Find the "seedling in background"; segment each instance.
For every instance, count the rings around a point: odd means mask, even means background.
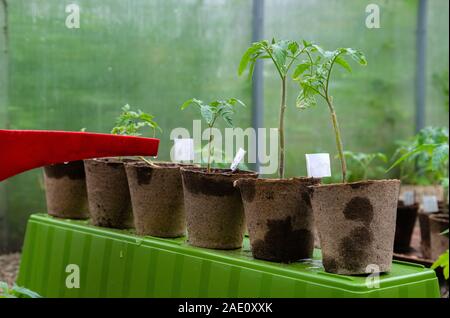
[[[411,142],[403,144],[398,148],[393,157],[395,161],[388,170],[389,171],[396,167],[400,167],[400,177],[403,182],[414,184],[424,185],[442,183],[445,188],[448,189],[448,171],[449,147],[448,130],[445,128],[428,127],[423,129],[413,138]]]
[[[131,110],[131,106],[127,104],[122,107],[122,113],[117,117],[116,121],[116,125],[111,132],[112,134],[134,136],[141,136],[141,130],[145,128],[151,128],[152,132],[152,136],[155,137],[157,130],[162,131],[152,115],[148,113],[145,113],[140,110],[136,111]],[[143,157],[139,158],[151,165],[153,165],[153,163]]]
[[[238,70],[238,74],[241,75],[249,67],[249,77],[252,76],[256,61],[259,59],[270,59],[273,63],[281,80],[281,96],[279,120],[279,160],[278,173],[280,178],[284,178],[285,168],[285,137],[284,124],[286,104],[287,82],[288,73],[303,53],[308,54],[306,44],[304,41],[302,49],[300,44],[294,41],[283,40],[277,41],[274,39],[270,42],[266,40],[253,43],[247,50],[242,57]],[[298,64],[296,70],[303,68],[302,64]]]
[[[386,155],[382,153],[356,153],[348,151],[344,151],[344,157],[348,160],[349,166],[348,172],[346,181],[351,182],[365,180],[367,180],[370,174],[384,174],[385,170],[380,164],[385,164],[389,161]]]
[[[226,100],[218,100],[207,103],[197,99],[193,98],[188,100],[182,104],[181,109],[182,111],[191,105],[196,105],[199,109],[202,117],[206,123],[209,129],[208,157],[207,166],[207,172],[211,172],[211,165],[212,143],[213,139],[212,130],[218,119],[222,118],[223,120],[228,126],[233,127],[232,117],[238,105],[245,107],[245,104],[241,101],[235,98],[231,98]]]
[[[357,50],[350,48],[340,48],[334,51],[327,51],[316,45],[303,40],[304,49],[307,59],[298,64],[294,71],[293,76],[296,81],[298,81],[301,89],[296,102],[298,108],[305,109],[316,105],[316,97],[322,98],[326,103],[330,112],[335,136],[339,159],[340,159],[342,174],[342,182],[347,181],[347,169],[340,129],[335,110],[333,98],[330,92],[331,75],[335,65],[338,65],[351,73],[351,67],[346,58],[350,57],[361,65],[367,65],[367,61],[363,53]]]

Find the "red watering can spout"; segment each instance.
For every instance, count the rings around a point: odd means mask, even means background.
[[[27,130],[0,130],[0,181],[25,171],[35,168],[45,166],[50,164],[66,162],[91,158],[121,156],[156,156],[158,152],[159,139],[129,136],[81,132],[49,131]]]

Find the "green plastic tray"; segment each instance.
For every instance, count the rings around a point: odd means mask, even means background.
[[[320,259],[320,250],[316,250],[313,260],[288,264],[280,264],[252,259],[247,238],[242,249],[233,251],[220,251],[192,247],[186,244],[184,239],[163,239],[151,237],[141,237],[134,235],[132,231],[107,229],[89,225],[87,221],[79,221],[58,219],[42,214],[35,214],[29,219],[18,280],[18,284],[35,291],[46,297],[439,297],[439,287],[434,271],[419,265],[395,261],[389,274],[381,274],[379,288],[368,288],[365,283],[366,277],[341,276],[324,272]],[[80,270],[80,289],[67,289],[65,281],[68,274],[65,270],[68,264],[77,264]]]

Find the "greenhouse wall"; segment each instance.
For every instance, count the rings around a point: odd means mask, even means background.
[[[17,129],[42,129],[102,132],[110,132],[120,108],[126,103],[154,114],[163,131],[158,159],[168,160],[171,144],[170,131],[178,126],[192,129],[192,120],[199,118],[194,111],[179,112],[179,107],[186,99],[196,97],[206,100],[218,97],[238,97],[249,106],[237,116],[237,126],[244,128],[252,125],[252,85],[246,76],[238,77],[237,68],[241,56],[252,39],[252,0],[246,0],[124,0],[0,0],[0,128]],[[367,1],[264,0],[264,38],[306,39],[319,42],[329,50],[340,46],[357,48],[365,52],[369,63],[366,68],[355,66],[352,74],[339,70],[334,75],[339,79],[331,89],[340,119],[346,148],[355,151],[368,152],[381,151],[391,155],[397,138],[404,139],[414,134],[415,98],[415,54],[418,1],[402,0],[376,0],[381,10],[381,26],[378,30],[364,27]],[[309,110],[296,110],[295,101],[297,88],[295,83],[289,86],[287,118],[287,176],[306,174],[304,153],[331,152],[333,157],[335,146],[327,112],[322,103]],[[28,214],[45,211],[42,170],[35,169],[0,183],[0,249],[18,250],[21,246]],[[445,0],[430,0],[428,4],[428,17],[426,121],[427,125],[448,126],[448,103],[439,83],[448,76],[448,26],[449,2]],[[277,76],[271,64],[264,67],[264,127],[277,127],[280,88]],[[68,29],[65,24],[67,15],[65,8],[68,3],[77,3],[81,9],[80,29]],[[1,149],[1,155],[7,155],[7,150]]]

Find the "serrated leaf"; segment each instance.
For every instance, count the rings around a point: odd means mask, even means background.
[[[288,45],[288,49],[293,55],[296,54],[299,48],[299,44],[298,43],[294,41],[290,41]]]
[[[281,43],[272,44],[271,49],[273,57],[273,58],[281,73],[284,75],[286,74],[286,68],[285,64],[286,64],[287,51],[286,49],[282,47]]]
[[[207,124],[210,125],[214,122],[214,113],[211,107],[211,106],[203,104],[203,105],[200,106],[200,111],[201,115]]]
[[[351,66],[349,64],[345,59],[339,56],[335,59],[335,63],[336,63],[341,66],[349,72],[352,72]]]
[[[295,79],[296,79],[301,75],[308,69],[312,66],[311,65],[309,62],[304,62],[299,64],[298,64],[294,70],[292,77]]]

